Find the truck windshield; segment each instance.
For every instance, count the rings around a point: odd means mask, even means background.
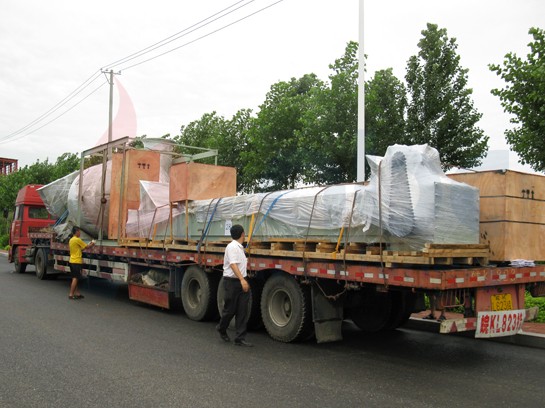
[[[49,215],[45,207],[29,207],[29,218],[36,219],[48,219]]]

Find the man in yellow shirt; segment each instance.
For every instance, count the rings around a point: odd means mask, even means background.
[[[79,292],[78,283],[82,276],[81,273],[83,261],[82,258],[82,251],[86,248],[94,245],[94,241],[92,241],[87,245],[80,237],[81,232],[78,227],[74,226],[72,230],[73,235],[69,242],[70,256],[69,263],[72,280],[70,288],[69,299],[82,299],[85,297]]]

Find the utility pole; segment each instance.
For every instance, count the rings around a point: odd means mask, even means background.
[[[101,71],[105,74],[109,74],[109,79],[108,81],[110,86],[109,97],[109,110],[108,131],[108,144],[112,143],[113,127],[112,125],[113,121],[113,97],[114,73],[112,69],[108,71]],[[108,145],[107,152],[107,158],[110,158],[112,153],[112,148]],[[116,75],[120,75],[120,72],[117,72]]]
[[[110,85],[109,100],[109,117],[108,136],[108,143],[111,143],[112,139],[112,123],[113,101],[113,71],[112,68],[109,72],[110,76],[110,80],[109,81]],[[109,151],[110,153],[110,148]]]
[[[357,182],[365,182],[365,74],[364,30],[364,0],[359,0],[359,56],[358,79],[358,109],[357,132]]]
[[[102,166],[101,189],[101,205],[99,214],[101,214],[101,220],[98,235],[99,242],[103,240],[103,226],[105,207],[107,202],[106,193],[106,182],[107,166],[108,160],[112,158],[113,118],[113,97],[114,73],[112,69],[108,71],[103,70],[102,73],[109,74],[109,79],[108,81],[110,86],[109,95],[109,107],[108,130],[108,141],[105,147],[102,151]],[[78,216],[78,225],[81,225],[81,206],[80,201],[83,199],[82,194],[83,181],[84,159],[84,154],[82,153],[80,173],[79,184]],[[121,74],[118,71],[116,75]]]

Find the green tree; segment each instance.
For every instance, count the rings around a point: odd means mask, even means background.
[[[357,122],[358,60],[357,56],[358,46],[357,42],[349,42],[346,47],[344,55],[328,67],[334,72],[329,76],[330,83],[325,84],[318,80],[307,95],[306,102],[302,118],[302,127],[300,132],[304,167],[304,181],[309,184],[331,184],[355,181],[356,177],[357,155]]]
[[[514,116],[510,120],[516,127],[505,131],[507,141],[513,150],[519,154],[522,162],[530,165],[536,171],[545,171],[545,30],[537,28],[530,28],[529,33],[534,39],[528,45],[530,49],[525,61],[512,52],[506,55],[502,65],[489,65],[490,70],[500,76],[508,85],[502,89],[493,89],[492,93],[500,98],[504,111]]]
[[[244,174],[244,163],[242,159],[242,153],[247,147],[248,132],[251,126],[252,121],[251,110],[244,109],[237,112],[230,120],[226,120],[222,117],[218,116],[215,112],[205,114],[198,120],[192,122],[186,126],[181,126],[181,134],[172,139],[178,143],[196,147],[201,147],[218,150],[218,164],[237,168],[237,191],[250,191],[251,187],[248,184],[248,180]],[[203,162],[213,163],[215,159],[208,159]]]
[[[39,160],[34,164],[25,166],[17,171],[6,176],[0,177],[0,208],[7,208],[11,210],[14,206],[18,191],[24,186],[28,184],[46,184],[52,181],[53,166],[47,159],[41,163]]]
[[[407,98],[406,89],[403,83],[393,74],[393,69],[389,69],[376,71],[372,79],[366,83],[365,96],[365,119],[366,153],[374,155],[383,156],[388,146],[395,144],[411,144],[406,135],[405,125],[405,117],[408,103]],[[366,170],[366,174],[370,173]]]
[[[301,132],[303,127],[303,117],[313,96],[312,89],[322,86],[322,82],[313,74],[307,74],[298,79],[293,78],[288,82],[280,82],[273,85],[267,94],[265,102],[260,106],[260,110],[249,131],[248,148],[243,154],[246,179],[253,180],[255,189],[269,191],[295,187],[298,183],[303,182],[308,157],[305,153],[306,146]]]
[[[14,207],[18,191],[27,184],[47,184],[72,172],[79,169],[79,160],[78,155],[69,153],[64,153],[56,160],[55,164],[50,163],[48,159],[41,161],[37,160],[34,164],[24,166],[17,171],[6,176],[0,177],[0,210],[7,209],[11,210]]]
[[[51,181],[61,178],[68,174],[80,169],[80,156],[76,154],[70,153],[65,153],[58,157],[52,169],[51,177]]]
[[[237,170],[237,189],[241,192],[252,192],[255,181],[247,176],[246,172],[243,152],[247,151],[248,145],[249,134],[255,119],[252,115],[252,110],[248,109],[241,109],[225,124],[223,141],[222,139],[219,152],[220,158],[220,164],[235,167]]]
[[[412,143],[419,144],[427,143],[438,149],[444,169],[454,166],[471,167],[479,165],[487,150],[488,138],[477,125],[482,115],[476,109],[471,98],[472,89],[467,87],[467,70],[460,67],[460,58],[457,54],[457,44],[454,38],[448,38],[446,29],[439,29],[437,25],[427,23],[427,29],[422,31],[423,36],[418,44],[419,53],[409,59],[405,78],[410,98],[407,119],[407,133]]]

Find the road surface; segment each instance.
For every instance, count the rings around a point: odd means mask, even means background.
[[[476,340],[464,337],[406,330],[377,335],[367,335],[346,323],[343,342],[319,345],[314,342],[285,344],[270,340],[265,331],[251,332],[247,338],[256,345],[249,349],[223,343],[214,329],[215,322],[195,322],[187,319],[182,311],[166,311],[132,302],[128,298],[126,287],[98,280],[86,281],[82,286],[83,300],[68,300],[68,278],[40,281],[34,276],[32,266],[26,274],[16,274],[4,255],[0,255],[0,407],[260,407],[519,407],[542,407],[545,400],[544,366],[545,354],[542,350]]]

